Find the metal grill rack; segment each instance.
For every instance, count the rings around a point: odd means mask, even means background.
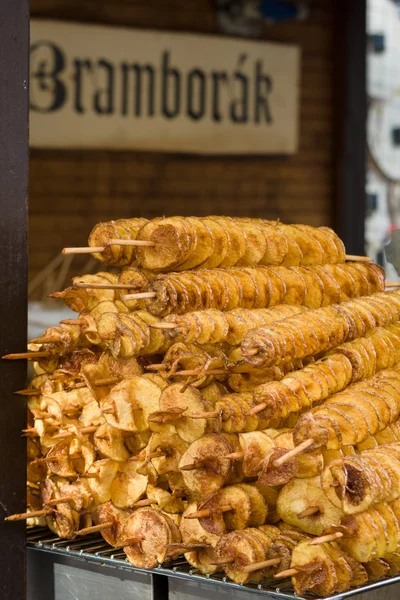
[[[160,575],[188,581],[221,586],[230,591],[235,598],[240,598],[240,592],[251,593],[279,600],[290,600],[298,598],[294,592],[289,580],[282,580],[278,588],[276,583],[270,580],[258,585],[248,585],[244,586],[233,583],[221,574],[210,576],[201,574],[190,566],[184,559],[178,559],[152,570],[146,570],[138,569],[129,564],[122,549],[116,549],[106,544],[101,536],[97,534],[89,535],[85,539],[67,540],[58,538],[46,528],[29,528],[27,536],[28,547],[35,550],[87,561],[90,564],[107,567],[112,567],[132,572]],[[400,574],[342,593],[331,596],[324,600],[340,600],[387,586],[400,583]],[[306,594],[305,599],[316,600],[317,596],[312,594]]]

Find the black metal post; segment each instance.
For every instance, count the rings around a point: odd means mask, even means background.
[[[28,259],[27,236],[28,170],[28,146],[29,12],[29,0],[0,0],[0,286],[0,355],[25,350],[27,335],[27,269]],[[26,596],[26,562],[25,523],[7,523],[3,520],[9,513],[25,511],[26,479],[26,444],[20,433],[26,422],[26,410],[24,401],[12,393],[26,384],[26,361],[11,362],[0,360],[0,567],[1,597],[5,599],[24,600]]]
[[[343,240],[350,254],[364,254],[365,187],[366,183],[366,143],[367,100],[366,79],[366,0],[334,0],[335,20],[335,60],[336,146],[336,230]]]

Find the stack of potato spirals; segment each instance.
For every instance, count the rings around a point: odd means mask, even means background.
[[[383,269],[367,262],[346,262],[344,246],[332,230],[253,219],[175,217],[162,219],[132,219],[100,224],[90,234],[88,250],[104,263],[121,269],[76,278],[71,288],[54,294],[80,315],[49,329],[22,356],[34,360],[35,374],[28,389],[18,392],[29,397],[28,450],[28,512],[8,519],[28,518],[30,524],[47,524],[58,536],[69,538],[97,531],[114,547],[122,547],[133,566],[150,569],[183,553],[191,566],[208,575],[222,570],[237,584],[291,575],[296,593],[332,594],[400,571],[400,291],[386,292]]]

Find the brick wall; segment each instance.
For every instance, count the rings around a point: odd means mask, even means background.
[[[265,27],[264,39],[300,44],[302,52],[300,124],[300,150],[294,157],[202,157],[140,152],[72,151],[32,150],[31,155],[30,194],[30,275],[31,279],[66,245],[82,245],[86,243],[88,232],[96,221],[138,215],[151,216],[173,214],[222,214],[255,216],[308,223],[314,225],[330,224],[333,212],[333,67],[332,0],[324,0],[307,23],[294,23]],[[31,16],[149,28],[210,33],[216,33],[215,16],[211,0],[65,0],[31,0]],[[74,260],[73,271],[80,271],[84,258]]]

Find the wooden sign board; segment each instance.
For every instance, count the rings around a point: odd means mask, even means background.
[[[33,19],[31,23],[30,124],[31,147],[116,149],[198,153],[203,154],[291,154],[296,151],[298,132],[299,49],[293,46],[228,38],[89,25]]]

